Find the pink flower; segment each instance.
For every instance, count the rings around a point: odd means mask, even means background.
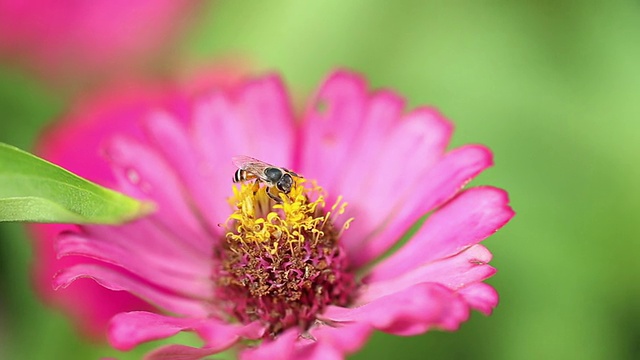
[[[58,256],[71,260],[55,278],[55,286],[70,292],[83,278],[90,278],[111,291],[125,290],[155,307],[119,313],[110,322],[108,337],[113,346],[124,351],[146,341],[168,337],[182,331],[195,331],[205,342],[200,349],[175,344],[154,350],[147,358],[197,359],[236,346],[244,358],[340,358],[359,349],[374,329],[407,337],[433,329],[455,330],[468,319],[471,308],[489,315],[498,302],[497,292],[483,281],[494,274],[490,253],[480,242],[508,222],[513,215],[505,191],[486,186],[461,190],[468,181],[493,163],[489,149],[473,144],[446,151],[453,126],[434,109],[422,107],[405,114],[403,98],[388,90],[370,93],[364,80],[357,74],[339,70],[328,78],[297,122],[290,101],[278,77],[268,76],[225,88],[213,88],[195,95],[159,90],[155,96],[141,95],[108,101],[79,110],[53,138],[44,154],[58,154],[50,158],[76,171],[88,166],[90,178],[138,198],[154,200],[159,210],[149,217],[119,227],[79,226],[60,233],[57,242]],[[248,183],[233,189],[230,179],[236,169],[230,159],[241,153],[302,174],[288,194],[276,191],[279,203],[268,198],[265,183]],[[417,220],[433,211],[423,226],[398,251],[385,256]],[[90,293],[84,303],[108,304],[107,294]],[[127,298],[127,311],[141,306]]]
[[[0,0],[0,51],[4,57],[19,55],[35,67],[51,76],[61,76],[60,71],[66,76],[75,74],[79,71],[96,71],[108,69],[131,62],[135,58],[143,58],[148,60],[150,54],[161,48],[189,18],[190,13],[197,6],[196,2],[180,0],[145,0],[137,1],[115,0],[67,0],[63,1],[49,0],[42,0],[34,2],[18,0]]]

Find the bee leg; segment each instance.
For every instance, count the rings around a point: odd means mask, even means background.
[[[282,203],[282,199],[277,195],[279,194],[273,194],[272,191],[273,187],[269,187],[266,192],[267,192],[267,195],[277,203]]]

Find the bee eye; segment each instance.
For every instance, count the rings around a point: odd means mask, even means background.
[[[269,181],[274,182],[278,181],[282,176],[282,171],[277,168],[276,168],[271,167],[264,170],[264,173],[266,177]]]

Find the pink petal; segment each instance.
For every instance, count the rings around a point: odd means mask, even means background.
[[[155,256],[151,251],[132,252],[126,247],[112,241],[103,241],[99,239],[88,237],[75,233],[66,233],[61,236],[57,243],[59,257],[64,256],[76,255],[85,256],[121,267],[142,278],[146,279],[157,286],[163,287],[184,296],[206,299],[211,297],[213,284],[208,274],[211,268],[211,264],[205,269],[195,268],[185,259],[162,257]]]
[[[319,92],[311,103],[304,117],[304,122],[301,129],[302,145],[300,149],[299,170],[304,176],[316,179],[327,190],[334,189],[333,182],[346,167],[348,151],[352,148],[351,144],[356,141],[359,131],[363,127],[361,123],[365,118],[367,102],[366,83],[361,76],[345,71],[335,71],[325,82],[321,87]]]
[[[291,358],[294,359],[317,360],[340,360],[345,358],[344,353],[335,347],[324,343],[316,342],[314,344],[297,349],[295,353]]]
[[[249,360],[260,360],[283,359],[281,360],[291,359],[294,353],[294,346],[299,337],[300,333],[299,329],[295,328],[290,329],[285,331],[273,340],[264,340],[261,344],[254,348],[250,348],[241,352],[239,358]]]
[[[466,250],[454,256],[423,265],[394,278],[383,281],[369,283],[362,294],[358,301],[365,303],[371,301],[380,297],[389,295],[423,282],[429,282],[441,284],[452,290],[457,290],[486,279],[495,273],[495,269],[487,264],[491,259],[491,254],[486,248],[481,245],[474,245]]]
[[[378,257],[391,247],[420,217],[449,200],[470,180],[492,164],[492,156],[489,150],[481,146],[473,145],[468,145],[456,149],[446,154],[444,158],[428,171],[423,180],[412,189],[416,192],[411,196],[403,197],[401,202],[395,208],[378,211],[390,211],[391,216],[379,224],[377,229],[363,238],[361,234],[351,229],[344,234],[343,240],[349,254],[356,257],[352,259],[355,267],[361,265]],[[361,221],[356,218],[353,223]]]
[[[245,154],[254,154],[265,161],[269,161],[278,166],[292,166],[292,161],[291,157],[294,151],[294,122],[291,104],[286,90],[279,76],[275,75],[270,75],[249,82],[243,87],[238,99],[239,109],[244,119],[249,125],[251,131],[242,135],[250,137],[244,139],[250,147]],[[237,135],[230,139],[238,138]]]
[[[515,214],[508,204],[508,195],[503,190],[490,187],[477,187],[462,192],[444,206],[431,215],[419,231],[400,249],[388,258],[377,264],[367,277],[367,282],[374,282],[393,278],[422,264],[453,255],[485,239],[507,223]]]
[[[147,217],[136,221],[117,226],[83,226],[82,230],[87,236],[101,241],[115,243],[133,253],[148,253],[147,255],[170,263],[175,267],[180,267],[193,273],[205,274],[209,275],[212,259],[184,242],[180,235],[168,231]]]
[[[120,350],[124,351],[132,349],[139,344],[144,342],[166,338],[174,335],[184,330],[189,330],[193,329],[203,321],[202,319],[180,318],[171,317],[147,312],[128,312],[115,315],[110,322],[108,333],[111,345]]]
[[[368,181],[369,177],[363,174],[374,174],[380,172],[380,166],[370,159],[383,151],[382,145],[386,140],[387,136],[401,117],[405,102],[401,97],[391,91],[382,90],[372,94],[368,102],[364,118],[342,124],[342,126],[356,126],[360,122],[357,136],[352,141],[345,164],[335,179],[335,183],[322,183],[325,188],[331,192],[340,193],[345,189],[353,188],[353,184],[359,184]],[[324,173],[329,171],[322,168],[316,168],[316,162],[304,164],[316,173]]]
[[[338,323],[330,325],[322,325],[311,328],[310,333],[312,340],[305,344],[298,345],[295,358],[306,359],[342,359],[347,354],[355,352],[363,346],[373,331],[373,327],[365,323],[353,322],[355,323]]]
[[[76,265],[62,270],[56,276],[53,281],[54,288],[64,288],[68,286],[77,279],[84,278],[91,278],[105,288],[116,291],[127,291],[140,297],[151,303],[156,305],[173,313],[194,316],[205,316],[212,311],[204,302],[170,294],[152,285],[133,278],[133,275],[126,275],[119,271],[101,265],[85,263]]]
[[[190,208],[183,194],[183,185],[177,177],[175,171],[169,167],[163,159],[149,147],[128,138],[117,136],[110,140],[106,150],[119,183],[119,189],[128,194],[137,198],[152,199],[156,204],[158,208],[150,217],[155,219],[169,230],[176,234],[180,234],[182,239],[205,254],[211,254],[212,246],[210,238]]]
[[[476,283],[461,289],[458,292],[472,308],[476,309],[486,315],[490,315],[495,307],[498,305],[499,297],[495,289],[491,286],[485,283],[479,282],[481,283]]]
[[[235,169],[230,158],[235,155],[247,155],[275,165],[288,167],[292,164],[293,142],[293,129],[294,125],[286,93],[278,77],[270,76],[252,81],[242,88],[236,98],[221,92],[211,92],[195,100],[191,135],[196,146],[208,165],[206,170],[216,175],[219,184],[227,184]],[[229,195],[229,189],[222,186],[222,194]]]
[[[199,360],[211,355],[218,353],[219,351],[215,349],[203,348],[196,348],[188,346],[175,344],[171,344],[160,347],[152,351],[144,356],[143,360]]]
[[[242,338],[255,339],[261,337],[264,331],[264,327],[256,322],[245,325],[233,325],[215,319],[189,318],[178,318],[146,312],[130,312],[116,315],[110,323],[109,332],[109,341],[115,347],[121,350],[129,350],[141,343],[173,336],[179,332],[187,330],[196,331],[205,341],[205,346],[201,349],[172,345],[157,350],[148,355],[147,358],[160,359],[172,354],[183,356],[194,356],[198,354],[208,355],[222,351],[230,347]]]
[[[220,187],[218,183],[222,177],[211,177],[202,170],[207,166],[201,155],[194,147],[184,126],[174,119],[172,115],[162,112],[158,112],[146,117],[145,127],[153,144],[171,166],[171,170],[177,174],[181,181],[185,185],[183,195],[185,201],[193,203],[199,211],[199,217],[205,221],[209,232],[217,236],[221,236],[218,224],[224,221],[229,210],[225,200],[228,195],[224,196],[214,190]]]
[[[255,340],[263,337],[265,330],[265,325],[258,321],[255,321],[245,325],[241,324],[231,324],[219,321],[214,321],[210,319],[197,328],[196,330],[201,338],[205,341],[205,348],[225,349],[231,344],[242,338]]]
[[[394,334],[406,336],[420,334],[434,327],[439,327],[449,330],[455,329],[468,318],[469,314],[468,306],[452,291],[440,285],[426,282],[414,285],[391,294],[379,297],[370,302],[355,308],[346,308],[334,306],[329,306],[322,315],[323,319],[339,323],[346,322],[363,322],[379,330]]]
[[[201,171],[203,177],[211,180],[211,186],[212,198],[219,199],[226,199],[230,194],[231,178],[236,170],[230,159],[235,155],[249,153],[248,141],[237,139],[243,139],[246,133],[251,131],[250,125],[245,125],[242,117],[238,115],[234,104],[226,92],[218,91],[209,91],[195,100],[192,111],[192,120],[189,133],[193,146],[202,158],[203,164]],[[218,221],[223,224],[226,217]]]

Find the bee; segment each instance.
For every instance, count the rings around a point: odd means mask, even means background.
[[[238,168],[234,174],[233,181],[235,183],[253,180],[260,181],[266,184],[268,196],[280,204],[283,201],[278,197],[277,193],[273,193],[273,188],[285,194],[289,194],[294,183],[293,177],[302,177],[290,170],[272,165],[251,157],[245,156],[233,156],[232,161]]]

